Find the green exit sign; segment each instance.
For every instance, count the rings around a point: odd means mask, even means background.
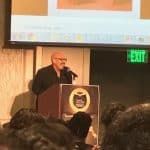
[[[148,63],[148,51],[147,50],[137,49],[131,49],[127,51],[127,62],[134,63]]]

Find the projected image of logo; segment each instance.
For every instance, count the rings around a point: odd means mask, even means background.
[[[86,111],[89,107],[90,103],[90,96],[88,92],[89,91],[84,90],[86,89],[80,88],[76,88],[78,89],[74,89],[71,93],[69,97],[69,103],[71,107],[74,112],[82,111]]]

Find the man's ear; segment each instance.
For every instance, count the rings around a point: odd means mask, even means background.
[[[52,57],[51,61],[53,64],[56,63],[56,60],[53,58]]]

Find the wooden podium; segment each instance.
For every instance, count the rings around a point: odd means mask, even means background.
[[[91,133],[92,134],[87,137],[87,142],[90,144],[96,144],[98,143],[99,123],[99,115],[100,97],[99,86],[95,85],[82,86],[78,85],[66,84],[58,84],[60,85],[55,85],[49,88],[38,97],[38,112],[44,116],[49,117],[54,117],[66,120],[69,120],[73,115],[75,113],[79,111],[83,111],[88,113],[91,115],[92,119],[92,126],[91,126],[89,134]]]

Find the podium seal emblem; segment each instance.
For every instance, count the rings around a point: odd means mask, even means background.
[[[69,97],[69,103],[73,111],[77,112],[80,111],[85,111],[89,108],[90,102],[90,96],[87,90],[86,90],[82,88],[77,88],[75,89],[71,92],[71,93]]]

